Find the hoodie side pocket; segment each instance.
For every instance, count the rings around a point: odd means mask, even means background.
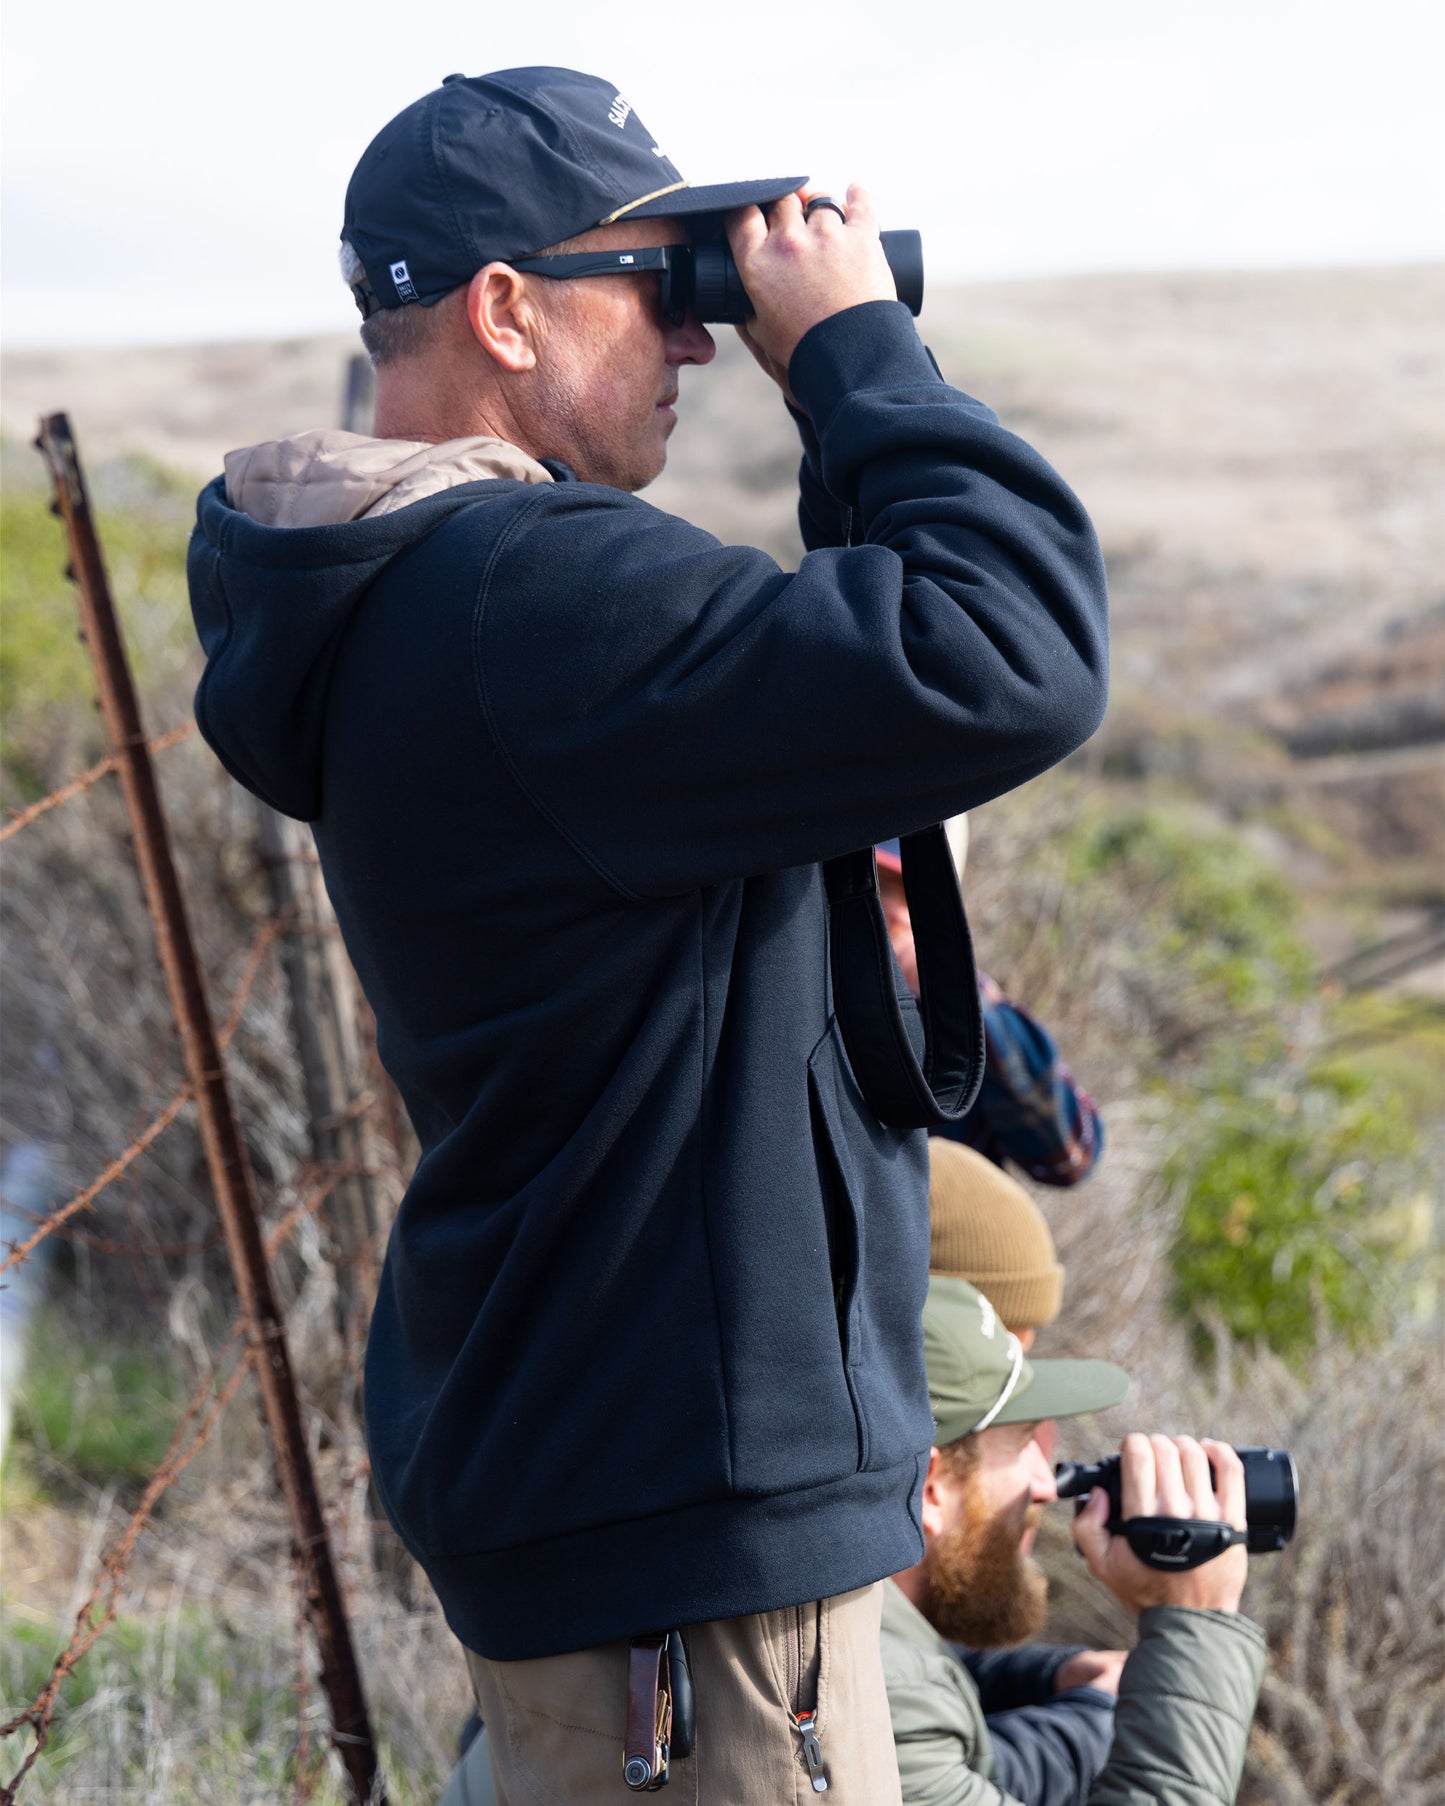
[[[810,1118],[827,1218],[827,1248],[834,1308],[837,1320],[841,1358],[859,1439],[858,1468],[866,1467],[866,1432],[852,1372],[858,1277],[858,1227],[854,1207],[830,1129],[824,1094],[829,1078],[819,1076],[818,1061],[829,1043],[825,1040],[809,1059]]]
[[[810,1101],[820,1176],[830,1208],[830,1246],[842,1361],[858,1425],[860,1469],[877,1470],[899,1464],[927,1446],[932,1434],[922,1362],[921,1311],[928,1278],[927,1142],[921,1131],[901,1136],[882,1125],[870,1111],[852,1073],[835,1019],[809,1058]]]

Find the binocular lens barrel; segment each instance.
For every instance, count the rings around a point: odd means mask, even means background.
[[[1249,1531],[1249,1549],[1251,1553],[1281,1549],[1293,1536],[1297,1519],[1298,1475],[1292,1455],[1287,1451],[1258,1447],[1238,1450],[1245,1467],[1246,1493],[1246,1520]]]
[[[1293,1537],[1297,1521],[1298,1477],[1293,1457],[1288,1451],[1263,1447],[1236,1448],[1244,1468],[1249,1553],[1276,1552]],[[1116,1455],[1093,1464],[1065,1462],[1055,1467],[1056,1486],[1059,1498],[1082,1497],[1095,1487],[1102,1487],[1111,1499],[1110,1530],[1122,1522],[1120,1458]]]
[[[692,309],[700,322],[707,323],[738,323],[752,316],[754,310],[746,293],[726,238],[696,242],[692,251],[693,277]]]
[[[705,239],[692,246],[693,285],[691,307],[699,321],[709,324],[743,322],[755,312],[745,291],[726,239]],[[880,233],[884,252],[894,277],[897,294],[915,317],[921,312],[924,282],[921,233],[908,228]]]

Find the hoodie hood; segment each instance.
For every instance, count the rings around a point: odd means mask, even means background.
[[[302,821],[318,818],[322,794],[321,760],[327,687],[338,650],[354,610],[381,572],[455,513],[492,488],[552,482],[554,473],[518,448],[498,439],[475,437],[433,444],[321,430],[232,452],[225,460],[226,473],[201,492],[187,560],[192,611],[207,663],[196,697],[196,719],[208,743],[234,778],[273,807]]]
[[[231,452],[224,460],[228,504],[259,523],[280,528],[302,528],[346,522],[390,513],[451,486],[497,478],[531,483],[552,481],[550,471],[519,448],[495,437],[475,436],[440,442],[375,438],[339,430],[317,430]]]

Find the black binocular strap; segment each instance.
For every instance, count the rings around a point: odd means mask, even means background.
[[[942,824],[900,839],[900,850],[918,966],[924,1051],[921,1064],[907,1032],[896,987],[895,968],[878,890],[876,856],[872,847],[824,862],[824,879],[830,907],[830,956],[836,1013],[855,1078],[878,1119],[897,1129],[941,1127],[964,1116],[978,1094],[984,1071],[984,1033],[973,949],[956,870]]]

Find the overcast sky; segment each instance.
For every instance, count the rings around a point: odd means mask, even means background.
[[[466,0],[252,0],[226,7],[171,0],[10,0],[3,67],[3,327],[6,345],[137,343],[346,330],[356,318],[334,264],[342,197],[352,165],[378,127],[448,73],[558,62],[606,76],[629,97],[654,137],[694,183],[803,172],[840,187],[852,176],[872,186],[886,224],[922,227],[931,281],[1134,268],[1347,264],[1445,257],[1441,67],[1445,7],[1423,0],[959,0],[935,7],[897,1],[702,5],[539,0],[503,8]]]

